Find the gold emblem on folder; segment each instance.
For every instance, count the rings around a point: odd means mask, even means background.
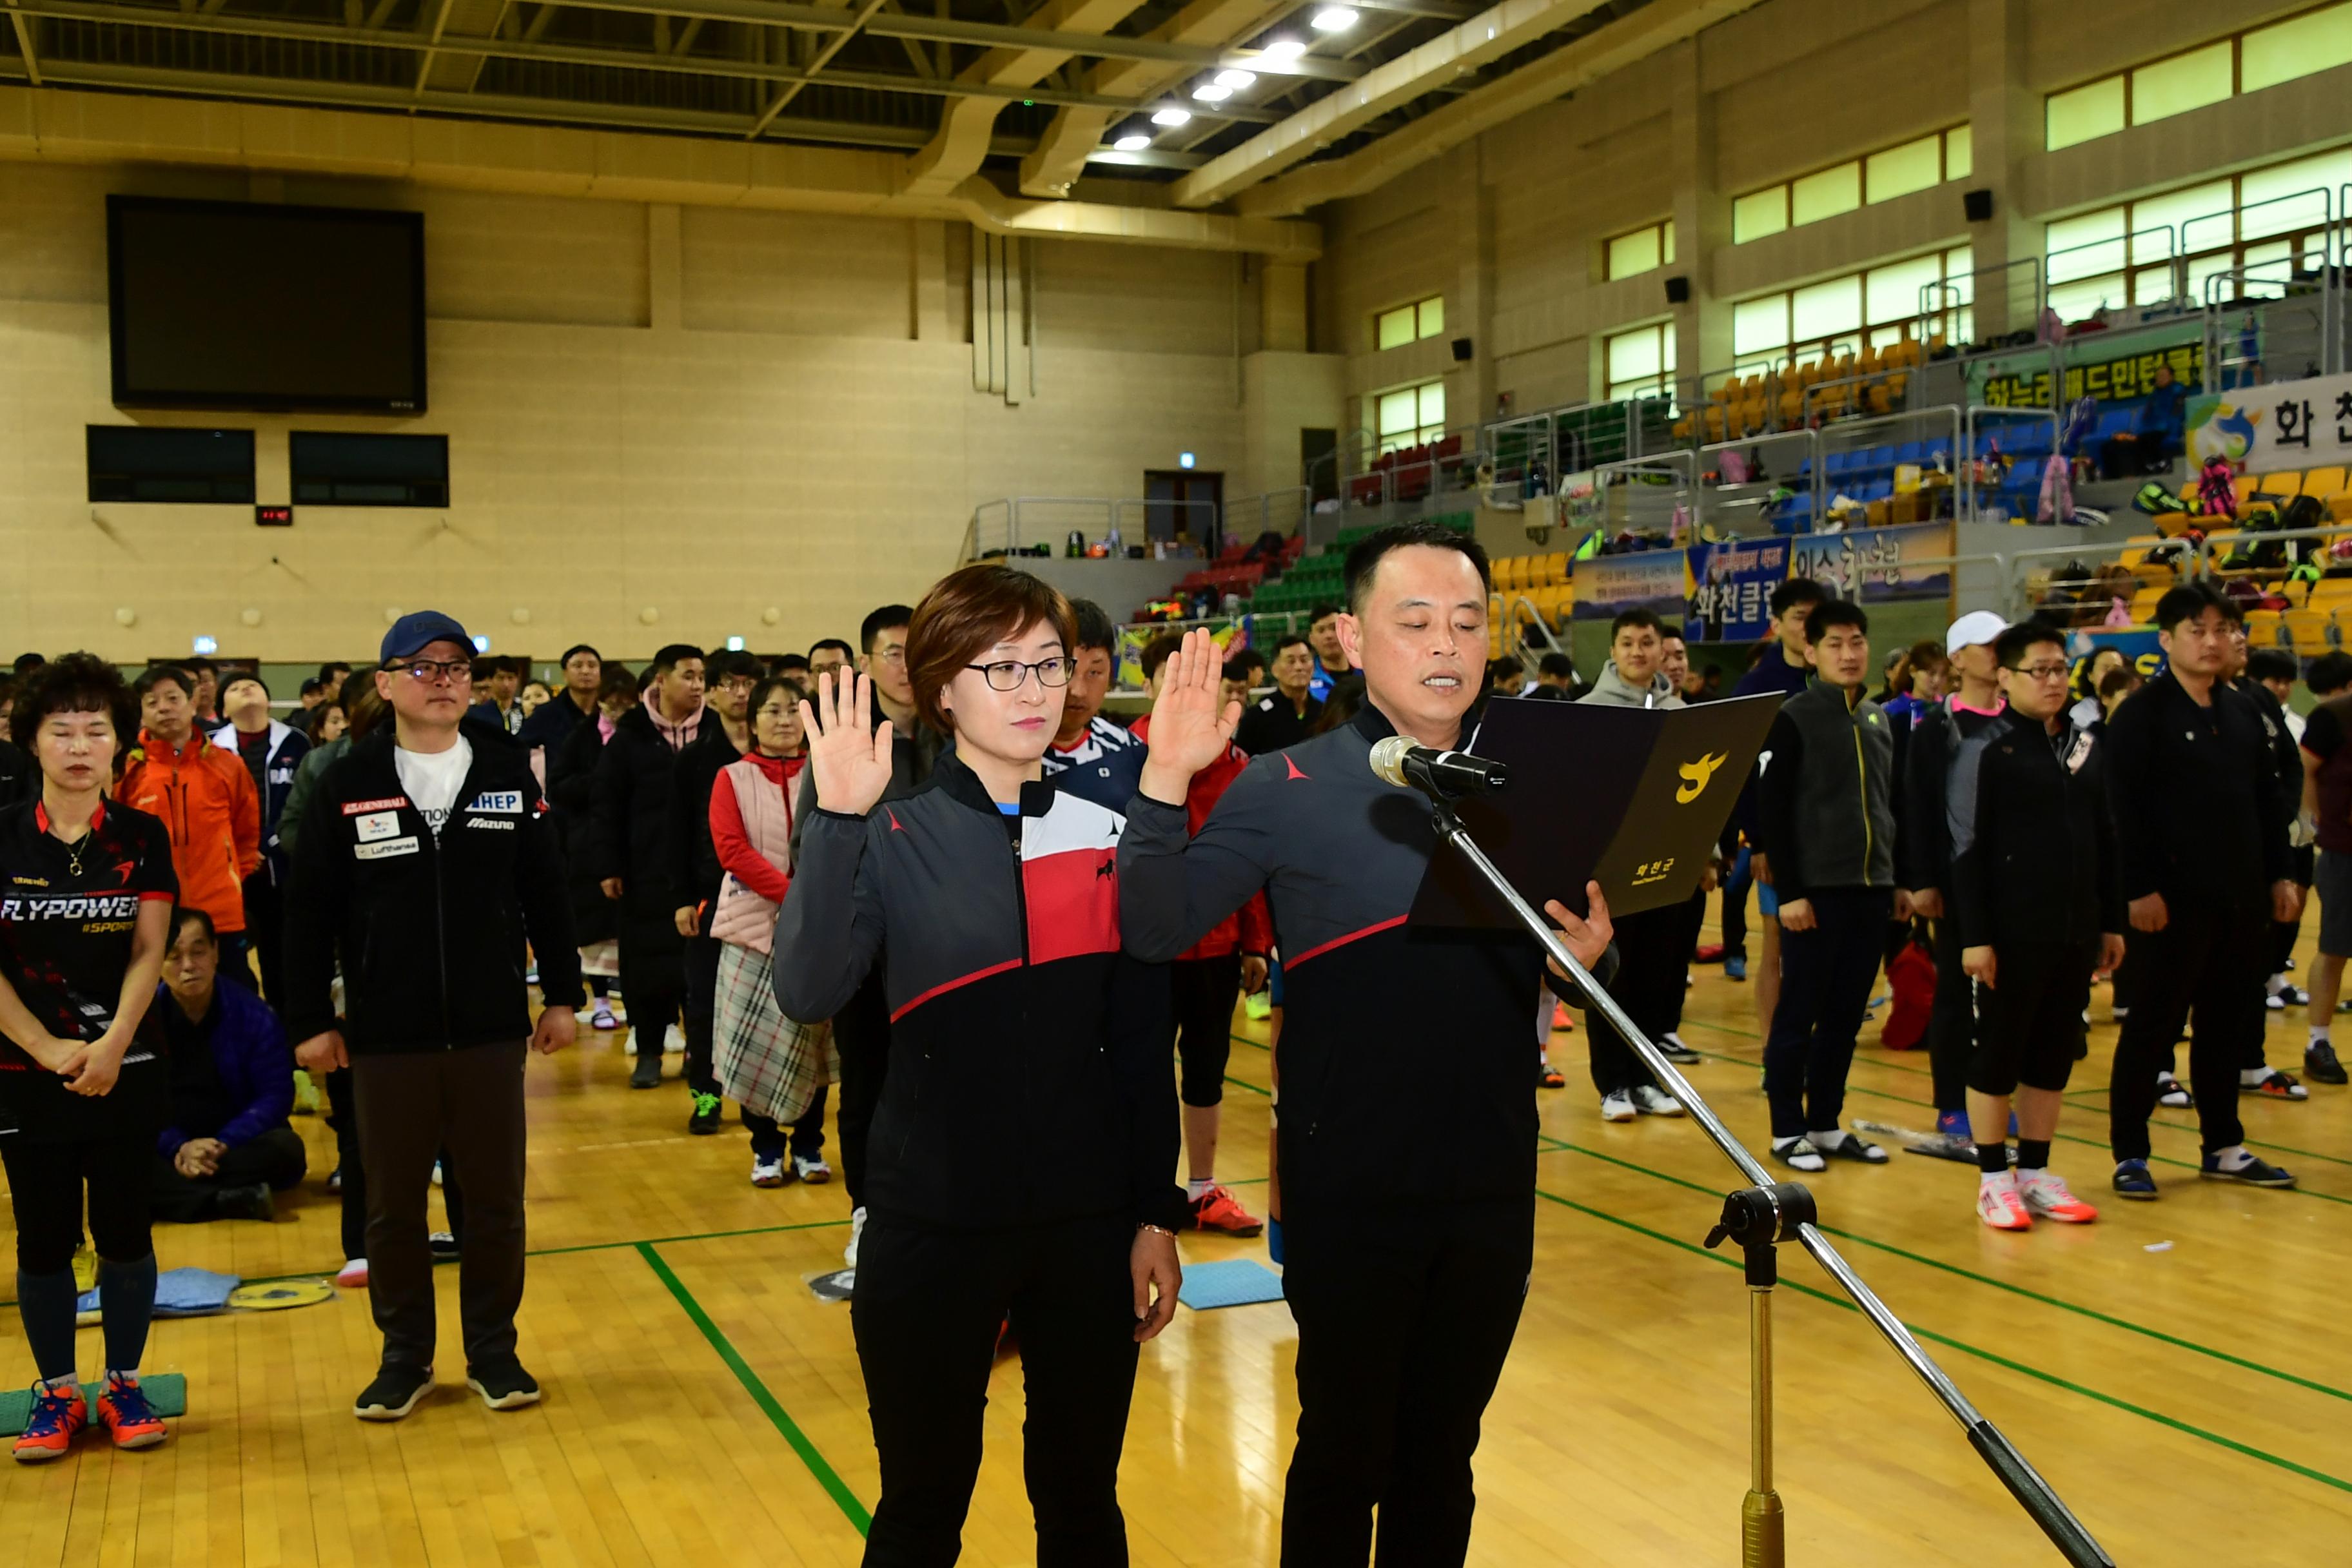
[[[1711,753],[1680,766],[1678,772],[1685,783],[1676,789],[1675,799],[1678,804],[1690,804],[1704,793],[1715,773],[1727,760],[1726,753]]]

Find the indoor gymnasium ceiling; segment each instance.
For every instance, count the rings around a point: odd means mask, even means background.
[[[1034,196],[1065,195],[1079,175],[1171,184],[1154,199],[1205,207],[1289,164],[1340,157],[1405,128],[1454,100],[1648,6],[1652,0],[1357,0],[1346,7],[1272,0],[0,0],[0,79],[55,88],[173,94],[908,151],[910,183],[953,184],[986,168],[1000,185]],[[1249,75],[1221,99],[1211,83],[1223,70]]]

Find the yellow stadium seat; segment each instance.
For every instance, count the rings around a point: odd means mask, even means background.
[[[2299,494],[2323,498],[2342,491],[2347,488],[2345,469],[2340,466],[2314,468],[2306,471],[2303,477]]]
[[[2141,625],[2153,624],[2158,603],[2167,589],[2154,584],[2144,584],[2135,594],[2130,608],[2130,613],[2135,623]]]
[[[1495,563],[1495,576],[1496,585],[1507,593],[1516,591],[1520,585],[1522,557],[1506,557]]]
[[[1566,552],[1554,552],[1545,558],[1551,581],[1564,585],[1569,580],[1570,571],[1570,558]]]
[[[2303,657],[2317,657],[2332,650],[2333,645],[2328,638],[2328,617],[2325,613],[2307,608],[2291,608],[2280,614],[2290,637],[2294,650]]]
[[[2288,471],[2257,476],[2252,493],[2257,496],[2265,496],[2281,500],[2292,499],[2300,493],[2303,477],[2299,472]],[[2241,504],[2249,498],[2241,495]]]
[[[2250,646],[2262,648],[2273,648],[2280,647],[2286,640],[2281,611],[2257,609],[2247,612],[2246,626]]]

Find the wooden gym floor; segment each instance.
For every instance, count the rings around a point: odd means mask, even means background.
[[[441,1269],[444,1388],[402,1425],[362,1426],[348,1413],[376,1357],[363,1296],[294,1310],[158,1322],[146,1369],[186,1373],[191,1408],[162,1449],[119,1457],[93,1440],[55,1467],[0,1467],[0,1564],[403,1565],[855,1563],[877,1477],[845,1308],[813,1300],[803,1280],[837,1266],[847,1226],[841,1186],[751,1189],[745,1136],[687,1137],[683,1089],[630,1093],[615,1036],[530,1067],[532,1260],[520,1349],[549,1394],[536,1410],[494,1415],[463,1390],[453,1268]],[[2115,1037],[2103,992],[2058,1164],[2105,1213],[2097,1226],[1996,1236],[1975,1221],[1969,1169],[1898,1153],[1886,1169],[1839,1165],[1812,1183],[1838,1245],[2125,1564],[2241,1563],[2336,1568],[2352,1558],[2352,1091],[2316,1088],[2308,1104],[2247,1103],[2256,1146],[2305,1181],[2286,1194],[2197,1182],[2193,1115],[2159,1113],[2157,1205],[2106,1203],[2104,1068]],[[1733,1173],[1685,1121],[1604,1125],[1583,1079],[1582,1029],[1554,1037],[1570,1089],[1544,1095],[1535,1284],[1479,1456],[1475,1563],[1735,1564],[1747,1465],[1746,1300],[1734,1260],[1698,1248]],[[1801,1252],[1789,1248],[1779,1305],[1780,1474],[1792,1561],[1964,1564],[2056,1560],[1947,1417]],[[1280,1303],[1179,1317],[1143,1357],[1122,1478],[1137,1564],[1271,1564],[1292,1422],[1292,1325]],[[330,1130],[300,1117],[314,1174],[275,1222],[158,1228],[159,1259],[264,1277],[331,1270],[339,1263]],[[1709,1057],[1688,1075],[1752,1147],[1765,1140],[1752,988],[1700,967],[1684,1034]],[[1001,1364],[964,1562],[993,1566],[1034,1560],[1019,1467],[1019,1366]],[[1254,1205],[1265,1192],[1265,1030],[1237,1016],[1221,1173]],[[1853,1073],[1849,1117],[1928,1125],[1926,1061],[1877,1049],[1874,1020]],[[30,1370],[13,1311],[0,1321],[0,1379],[21,1383]],[[1188,1260],[1264,1256],[1264,1243],[1192,1237]],[[2271,1059],[2299,1062],[2301,1011],[2273,1016]],[[82,1366],[99,1364],[97,1331],[84,1331]]]

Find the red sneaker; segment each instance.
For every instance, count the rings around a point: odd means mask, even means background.
[[[1575,1025],[1572,1016],[1564,1003],[1556,1003],[1553,1010],[1550,1026],[1552,1031],[1574,1030]]]
[[[1694,952],[1694,962],[1701,963],[1710,963],[1721,962],[1724,956],[1724,945],[1719,943],[1699,945]]]
[[[26,1430],[16,1440],[12,1455],[19,1463],[41,1463],[61,1458],[68,1454],[75,1437],[89,1426],[88,1408],[79,1388],[53,1392],[41,1392],[37,1384]]]
[[[135,1381],[117,1378],[110,1374],[106,1388],[98,1400],[98,1416],[110,1435],[117,1449],[141,1449],[163,1443],[168,1436],[163,1419],[152,1409]]]
[[[1247,1212],[1226,1187],[1219,1184],[1191,1203],[1191,1213],[1195,1227],[1240,1237],[1255,1237],[1263,1231],[1263,1221]]]

